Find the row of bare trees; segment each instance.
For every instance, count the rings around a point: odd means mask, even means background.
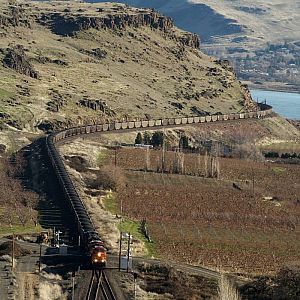
[[[164,142],[161,148],[161,152],[157,160],[157,164],[156,171],[163,173],[167,172],[169,173],[186,175],[185,153],[182,147],[179,147],[172,151],[173,153],[173,159],[167,163],[166,157],[167,152]],[[220,154],[219,147],[217,144],[209,154],[206,150],[205,156],[201,156],[199,151],[197,162],[198,176],[201,176],[202,172],[201,171],[204,167],[204,176],[208,178],[220,178],[220,159],[219,161]],[[151,171],[150,153],[150,149],[147,147],[145,151],[145,171]]]
[[[0,214],[0,222],[11,226],[15,224],[20,224],[24,226],[30,222],[36,225],[38,216],[36,209],[38,204],[38,195],[35,193],[26,189],[22,184],[20,179],[23,175],[24,165],[24,161],[21,156],[16,156],[13,162],[10,161],[8,157],[2,156],[0,159],[0,208],[2,212]]]

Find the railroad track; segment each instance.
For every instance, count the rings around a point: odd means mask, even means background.
[[[85,206],[76,189],[67,171],[56,145],[64,143],[69,139],[71,139],[89,134],[103,133],[110,132],[114,133],[123,132],[134,130],[158,130],[166,128],[180,127],[190,125],[205,123],[223,122],[248,119],[258,119],[267,117],[273,114],[272,107],[265,105],[264,110],[246,113],[241,113],[200,117],[189,117],[139,121],[117,122],[83,126],[65,129],[50,135],[46,137],[46,151],[61,188],[63,197],[72,213],[77,229],[76,235],[79,236],[78,244],[86,243],[86,239],[87,233],[96,231],[95,227],[87,211]],[[104,271],[101,271],[101,280],[94,271],[90,284],[87,299],[99,299],[100,295],[104,299],[116,299],[113,293]],[[212,276],[215,274],[206,274]]]
[[[97,300],[101,299],[106,300],[115,300],[117,299],[112,289],[108,279],[104,270],[93,270],[92,273],[91,279],[89,285],[88,291],[86,296],[86,300]]]
[[[65,143],[67,140],[86,135],[91,134],[112,132],[113,133],[123,132],[135,130],[158,130],[166,128],[180,127],[188,125],[212,123],[221,123],[230,121],[234,121],[250,119],[258,119],[266,117],[273,114],[272,107],[264,104],[264,110],[246,113],[237,113],[222,115],[205,116],[201,117],[194,116],[188,117],[138,121],[115,122],[83,126],[65,129],[47,136],[46,141],[46,150],[53,168],[55,172],[67,203],[74,217],[74,220],[78,227],[78,233],[84,241],[84,233],[89,232],[96,231],[91,219],[65,167],[56,145]]]

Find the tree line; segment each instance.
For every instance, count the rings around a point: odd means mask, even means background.
[[[164,145],[168,146],[168,141],[166,137],[162,131],[157,131],[152,134],[148,132],[143,132],[145,133],[138,132],[136,137],[135,140],[135,144],[151,145],[154,147],[161,147]],[[184,135],[180,137],[179,142],[179,148],[187,149],[190,148],[189,145],[189,141],[188,137]]]

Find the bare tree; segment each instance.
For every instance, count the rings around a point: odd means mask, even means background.
[[[173,173],[180,174],[185,174],[185,163],[184,165],[185,159],[185,155],[180,149],[176,149],[174,153],[173,168]]]
[[[209,156],[206,150],[205,154],[204,159],[205,177],[214,178],[215,178],[219,179],[220,175],[220,162],[219,158],[220,152],[220,147],[219,143],[214,143],[211,149]]]
[[[13,224],[13,223],[15,220],[15,214],[13,209],[12,208],[12,204],[7,202],[6,202],[4,204],[4,209],[5,223],[8,223],[11,228]]]
[[[23,194],[23,201],[25,204],[25,206],[28,211],[28,215],[35,226],[37,226],[38,216],[36,209],[37,209],[38,202],[39,198],[37,194],[31,191],[25,191]]]
[[[231,141],[234,146],[233,149],[232,156],[241,159],[246,159],[258,161],[262,161],[263,160],[263,156],[259,148],[256,143],[256,139],[255,132],[253,131],[248,131],[246,132],[240,129],[238,129],[232,134],[231,139]]]
[[[104,165],[106,166],[101,167],[101,169],[97,171],[94,178],[90,176],[86,182],[89,187],[95,189],[99,189],[99,188],[115,190],[116,191],[121,188],[125,185],[125,179],[123,171],[120,167],[113,165]]]
[[[145,170],[148,171],[150,170],[150,151],[149,147],[146,148],[145,157]]]
[[[163,174],[166,170],[166,154],[165,139],[165,134],[163,131],[163,140],[162,149],[161,164],[161,170]]]
[[[201,176],[201,160],[200,149],[199,152],[197,156],[197,164],[198,176]]]
[[[207,151],[205,151],[204,160],[204,173],[205,177],[209,177],[208,166],[208,155]]]

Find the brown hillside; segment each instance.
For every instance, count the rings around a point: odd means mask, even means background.
[[[1,122],[19,129],[26,128],[30,130],[55,128],[67,125],[85,123],[93,121],[98,122],[108,119],[154,118],[168,116],[199,115],[218,112],[227,113],[252,109],[254,105],[246,88],[239,83],[231,67],[225,62],[220,62],[202,53],[199,49],[199,38],[195,35],[181,31],[174,26],[171,19],[160,15],[152,10],[131,8],[125,5],[109,3],[91,4],[72,2],[18,2],[18,4],[0,0],[0,61],[0,104]]]

